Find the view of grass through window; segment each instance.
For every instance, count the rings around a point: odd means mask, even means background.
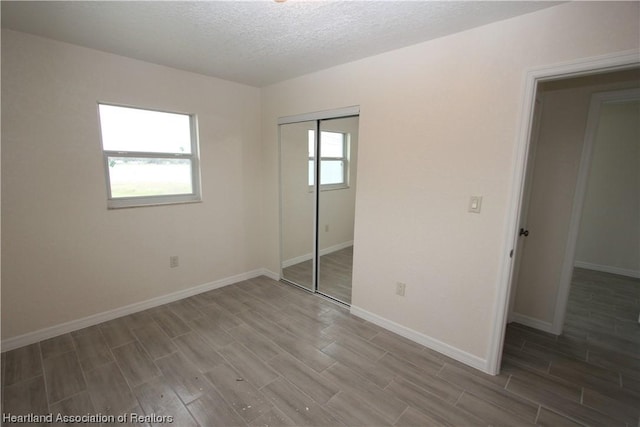
[[[112,198],[181,194],[187,194],[192,193],[191,162],[185,159],[153,159],[143,158],[109,157],[109,170]]]
[[[194,123],[192,115],[157,111],[103,104],[99,104],[102,143],[105,157],[110,195],[110,200],[125,199],[138,199],[127,206],[137,205],[142,198],[148,198],[149,202],[144,204],[152,204],[151,199],[164,198],[161,203],[186,200],[174,198],[180,196],[198,198],[193,167],[197,164]],[[126,206],[118,203],[117,207]]]

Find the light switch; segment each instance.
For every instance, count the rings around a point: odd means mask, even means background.
[[[469,207],[468,211],[472,213],[480,213],[481,209],[482,200],[482,196],[471,196],[470,198]]]

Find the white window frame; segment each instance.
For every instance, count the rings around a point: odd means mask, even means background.
[[[350,136],[348,133],[322,130],[320,136],[324,133],[342,134],[342,157],[327,157],[329,156],[320,157],[320,168],[323,160],[327,160],[342,161],[343,169],[343,182],[332,184],[320,184],[320,191],[324,191],[342,189],[349,189],[349,150]],[[315,156],[309,156],[308,161],[309,159],[308,166],[310,161],[315,161]],[[315,184],[309,185],[309,191],[313,191]],[[314,134],[316,130],[310,129],[308,133],[309,137],[313,131]],[[315,171],[312,171],[314,178],[315,183]],[[322,174],[320,178],[322,179]]]
[[[192,113],[186,113],[104,102],[97,102],[100,140],[105,171],[107,198],[107,209],[113,209],[187,203],[201,202],[200,168],[198,147],[197,116]],[[102,138],[102,127],[100,123],[100,105],[119,107],[145,111],[178,114],[188,116],[190,125],[190,139],[191,153],[165,152],[150,152],[105,150]],[[163,159],[185,159],[191,161],[191,173],[192,193],[186,193],[150,196],[120,197],[112,198],[109,157],[121,157]]]

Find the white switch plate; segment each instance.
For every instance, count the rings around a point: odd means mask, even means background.
[[[170,256],[170,260],[169,258],[170,264],[170,268],[175,268],[179,266],[179,257],[177,256]]]
[[[469,207],[468,211],[472,213],[481,213],[482,196],[471,196],[470,198]]]

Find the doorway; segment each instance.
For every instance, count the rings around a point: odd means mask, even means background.
[[[637,52],[624,51],[597,57],[579,59],[572,62],[562,63],[545,67],[531,69],[526,73],[520,126],[515,153],[516,165],[512,174],[511,201],[505,225],[505,250],[501,266],[501,275],[498,288],[497,302],[489,351],[487,358],[487,373],[495,375],[499,374],[503,353],[504,341],[508,323],[511,318],[511,302],[515,296],[514,275],[517,262],[519,232],[524,196],[526,169],[530,152],[530,140],[533,123],[533,115],[537,90],[541,83],[575,77],[595,75],[638,68],[640,64]]]
[[[347,305],[351,303],[352,273],[354,242],[355,197],[357,185],[357,161],[359,110],[356,106],[351,108],[284,118],[279,121],[280,158],[281,280]]]
[[[568,296],[578,249],[577,243],[588,181],[593,181],[589,188],[609,185],[608,194],[626,192],[631,198],[627,202],[618,197],[618,201],[600,209],[599,216],[615,210],[611,217],[628,210],[637,211],[632,205],[637,204],[638,184],[635,178],[631,190],[623,178],[615,180],[612,174],[596,183],[593,176],[594,147],[598,147],[599,153],[606,149],[618,156],[617,165],[609,165],[611,172],[622,167],[625,157],[614,144],[594,143],[599,125],[600,112],[608,111],[610,106],[637,98],[637,93],[622,90],[640,87],[640,73],[636,69],[553,81],[540,84],[537,95],[542,101],[542,112],[537,139],[531,138],[530,160],[526,176],[525,189],[530,188],[524,195],[518,243],[519,249],[515,264],[511,320],[530,327],[557,335],[562,333]],[[623,244],[625,231],[619,229],[616,252],[620,257],[633,259],[638,252],[638,242],[631,238],[634,242]],[[624,214],[627,233],[636,234],[637,225],[637,214]],[[591,236],[587,251],[612,253],[614,248],[592,248],[597,244]],[[627,166],[623,176],[632,176],[639,166],[635,163]],[[600,246],[614,242],[601,240]],[[616,135],[612,135],[601,138],[614,139]],[[628,141],[623,143],[632,146],[634,141]],[[612,222],[609,229],[618,229]],[[638,149],[626,146],[626,151]]]

